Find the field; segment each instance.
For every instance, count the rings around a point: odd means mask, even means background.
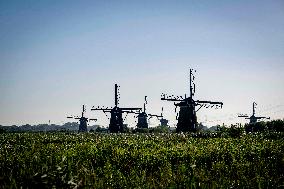
[[[85,134],[69,133],[5,133],[0,135],[0,188],[50,188],[54,187],[61,188],[189,188],[284,188],[284,145],[283,134],[279,133],[245,135],[239,138],[223,137],[216,137],[212,136],[208,138],[193,136],[189,134],[105,134],[89,133]]]

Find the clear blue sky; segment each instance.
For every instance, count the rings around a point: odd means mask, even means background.
[[[94,1],[48,0],[44,1],[32,0],[0,0],[0,125],[47,123],[49,119],[53,123],[61,123],[69,121],[65,115],[80,114],[82,104],[87,104],[88,116],[99,119],[98,124],[108,125],[108,121],[103,113],[89,111],[92,106],[111,106],[115,103],[113,99],[114,83],[121,85],[121,106],[130,107],[142,107],[144,96],[148,96],[148,105],[149,113],[160,113],[161,107],[164,106],[166,118],[170,119],[170,124],[176,123],[173,103],[159,100],[162,92],[181,96],[189,91],[189,67],[196,69],[196,99],[202,100],[223,101],[225,106],[221,110],[203,109],[198,112],[198,120],[206,125],[227,124],[246,121],[237,117],[238,113],[251,113],[253,100],[258,103],[257,114],[282,119],[284,111],[284,6],[283,0],[203,1]],[[126,123],[133,124],[133,117],[129,116]],[[152,124],[156,124],[153,119]]]

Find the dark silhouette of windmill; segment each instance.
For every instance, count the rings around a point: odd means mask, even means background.
[[[161,100],[171,101],[178,102],[173,104],[176,105],[174,106],[181,108],[177,117],[178,120],[176,132],[193,132],[197,131],[197,121],[196,112],[202,108],[203,107],[210,108],[208,107],[214,108],[212,107],[218,108],[222,108],[223,104],[222,102],[204,101],[199,100],[195,100],[193,99],[195,92],[195,85],[194,80],[195,78],[193,74],[193,69],[190,69],[190,92],[189,97],[183,96],[185,97],[179,96],[168,96],[162,93]],[[196,107],[198,107],[197,111]]]
[[[137,115],[138,120],[137,127],[140,128],[148,128],[148,119],[150,119],[154,117],[161,118],[162,118],[162,115],[148,114],[146,112],[147,96],[145,96],[144,106],[143,107],[143,111],[138,113],[137,112],[138,116]]]
[[[124,120],[123,119],[122,114],[125,113],[129,114],[130,113],[136,113],[142,110],[142,108],[122,108],[118,107],[119,101],[118,90],[118,86],[119,85],[115,84],[115,107],[109,107],[111,108],[105,107],[100,107],[94,108],[94,105],[91,110],[93,111],[97,111],[99,110],[104,112],[105,113],[110,113],[111,115],[109,127],[109,130],[111,133],[124,132],[125,130],[123,123]]]
[[[259,117],[255,116],[255,110],[257,105],[254,101],[253,103],[253,113],[249,118],[249,116],[245,114],[241,114],[237,116],[240,117],[245,117],[243,118],[251,120],[248,122],[251,124],[255,124],[258,120],[265,119],[270,119],[270,117],[266,117],[260,116]]]
[[[90,119],[85,117],[84,114],[86,112],[85,105],[83,105],[82,114],[81,112],[81,117],[77,116],[67,116],[67,118],[76,119],[78,119],[80,123],[79,126],[79,130],[77,131],[82,132],[87,132],[87,122],[90,121],[97,121],[97,119]]]
[[[160,126],[168,126],[168,123],[169,121],[163,117],[163,106],[162,109],[161,116],[160,117],[162,118],[159,119],[160,123]]]

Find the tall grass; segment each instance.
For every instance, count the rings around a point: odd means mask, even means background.
[[[13,134],[7,133],[0,135],[0,188],[53,188],[79,188],[83,187],[102,188],[166,188],[170,187],[189,188],[269,188],[284,187],[284,144],[283,135],[275,133],[271,138],[261,134],[246,135],[240,138],[195,138],[190,135],[182,134],[102,134],[90,133],[86,134],[64,133],[25,133]]]

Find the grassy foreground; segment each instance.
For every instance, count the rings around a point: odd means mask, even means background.
[[[240,138],[195,138],[190,135],[178,134],[100,134],[90,133],[86,134],[64,133],[52,133],[48,134],[40,133],[8,133],[0,135],[0,188],[50,188],[54,187],[59,188],[184,188],[273,188],[284,187],[284,142],[282,134],[274,134],[272,138],[262,135],[247,135]]]

